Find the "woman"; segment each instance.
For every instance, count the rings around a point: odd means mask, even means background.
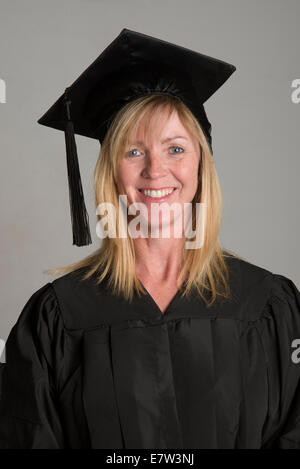
[[[97,251],[81,262],[55,271],[63,275],[36,291],[25,306],[7,341],[6,362],[3,374],[0,428],[1,447],[32,448],[198,448],[228,449],[300,448],[300,400],[299,389],[300,367],[295,345],[300,337],[300,293],[290,279],[252,264],[220,246],[218,238],[220,226],[222,201],[205,119],[171,93],[153,91],[131,99],[120,107],[108,125],[95,171],[96,207],[105,201],[112,204],[121,223],[132,221],[134,212],[127,211],[125,219],[118,203],[119,194],[127,197],[127,207],[143,202],[145,209],[140,220],[153,230],[167,226],[171,228],[169,237],[121,237],[118,224],[116,237],[106,237]],[[156,219],[151,211],[155,203],[169,207],[175,202],[183,210],[185,204],[192,204],[192,218],[196,236],[204,228],[205,235],[200,248],[187,249],[184,222],[174,211],[168,220],[166,209]],[[196,203],[204,204],[205,220],[196,220]],[[130,32],[131,48],[137,35],[141,41],[145,36]],[[72,135],[67,134],[67,147],[70,155]],[[175,235],[175,227],[180,229],[181,237]]]

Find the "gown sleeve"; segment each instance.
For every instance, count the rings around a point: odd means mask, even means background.
[[[263,441],[264,449],[300,449],[300,293],[292,280],[282,275],[273,274],[273,286],[268,304],[264,311],[261,333],[267,367],[268,378],[268,417],[265,424]]]
[[[1,378],[0,419],[0,449],[55,449],[64,448],[64,436],[56,398],[59,385],[59,378],[64,362],[64,329],[56,297],[52,285],[48,283],[33,294],[25,305],[6,342],[6,363],[2,365]]]

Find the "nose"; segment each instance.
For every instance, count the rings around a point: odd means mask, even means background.
[[[158,151],[153,151],[151,152],[149,151],[145,159],[145,166],[143,170],[143,176],[148,178],[155,179],[159,178],[165,175],[166,171],[162,156],[161,155]]]

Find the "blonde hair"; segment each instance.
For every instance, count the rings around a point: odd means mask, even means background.
[[[155,93],[147,96],[142,96],[137,99],[126,104],[117,114],[113,120],[102,143],[100,153],[94,172],[94,186],[96,207],[103,202],[112,203],[116,210],[117,220],[120,216],[118,201],[118,164],[123,157],[130,138],[134,135],[142,118],[146,116],[143,132],[147,136],[149,123],[154,113],[158,112],[158,117],[155,122],[162,128],[164,124],[173,112],[177,111],[180,120],[189,133],[199,142],[200,158],[199,163],[198,186],[193,202],[193,224],[195,220],[195,202],[204,202],[206,206],[206,227],[203,245],[200,249],[183,249],[181,270],[178,279],[178,286],[184,281],[183,296],[188,295],[194,286],[207,306],[211,306],[217,298],[226,298],[230,297],[229,272],[224,257],[229,256],[240,257],[231,251],[221,248],[218,237],[220,228],[222,211],[222,198],[220,186],[211,151],[205,136],[197,120],[185,104],[176,98],[166,94]],[[116,238],[107,237],[103,239],[101,247],[91,254],[80,261],[64,267],[46,270],[45,272],[56,275],[65,274],[79,269],[84,268],[84,273],[81,280],[86,280],[95,274],[97,285],[106,280],[109,288],[113,294],[122,295],[126,300],[132,301],[134,290],[139,294],[146,293],[136,274],[135,263],[135,251],[133,241],[131,237],[122,238],[118,236],[118,226]],[[210,292],[210,298],[206,298],[206,292]],[[163,123],[163,114],[165,118]]]

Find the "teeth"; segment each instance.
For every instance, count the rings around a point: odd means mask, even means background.
[[[143,190],[142,192],[146,195],[151,197],[158,198],[165,196],[173,192],[174,188],[170,189],[162,190]]]

